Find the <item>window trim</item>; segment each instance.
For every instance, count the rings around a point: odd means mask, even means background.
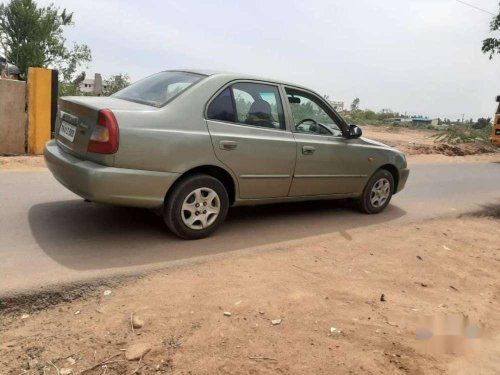
[[[215,95],[213,95],[205,105],[204,111],[203,114],[203,118],[207,121],[215,121],[225,123],[229,123],[233,124],[236,122],[226,121],[227,120],[212,119],[208,117],[208,110],[213,101],[224,91],[228,89],[230,93],[235,119],[237,118],[236,113],[236,107],[234,98],[231,87],[226,85],[217,91]]]
[[[317,99],[326,106],[326,110],[322,108],[335,122],[335,123],[340,129],[342,133],[342,137],[346,137],[348,130],[349,126],[343,118],[334,110],[332,106],[319,95],[313,91],[303,88],[287,84],[283,86],[284,92],[287,96],[286,104],[290,114],[292,123],[291,124],[291,132],[298,134],[304,134],[314,136],[327,137],[331,137],[338,138],[338,136],[332,135],[310,134],[296,131],[295,126],[295,120],[293,116],[293,112],[290,105],[288,101],[288,94],[286,90],[289,89],[305,93],[310,95]]]
[[[228,82],[225,84],[211,96],[205,105],[204,114],[204,119],[207,121],[213,121],[227,124],[236,125],[258,129],[265,130],[285,132],[290,132],[290,129],[288,129],[286,112],[285,105],[280,88],[280,84],[272,83],[265,81],[246,79],[237,79]],[[282,107],[284,124],[284,128],[270,128],[259,126],[242,123],[238,121],[237,110],[232,86],[238,83],[248,83],[265,85],[275,87]],[[230,89],[236,120],[235,122],[226,121],[222,120],[208,118],[208,108],[215,99],[220,93],[226,89],[226,87]]]

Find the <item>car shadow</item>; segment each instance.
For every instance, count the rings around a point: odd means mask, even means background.
[[[31,207],[28,214],[30,229],[37,244],[52,259],[65,267],[76,270],[94,270],[159,264],[170,261],[187,259],[210,254],[222,253],[252,247],[358,228],[395,220],[405,215],[405,211],[393,205],[388,206],[384,212],[378,215],[364,215],[352,209],[347,201],[325,201],[279,204],[250,207],[236,207],[231,209],[226,221],[213,236],[206,239],[194,241],[184,241],[174,236],[166,229],[161,218],[148,210],[102,205],[75,200],[38,204]]]

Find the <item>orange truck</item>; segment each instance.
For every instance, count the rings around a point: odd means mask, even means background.
[[[491,142],[493,145],[500,146],[500,95],[496,97],[496,101],[499,103],[498,108],[494,117],[493,127],[492,132]]]

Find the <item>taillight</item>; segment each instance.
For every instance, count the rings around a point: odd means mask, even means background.
[[[94,129],[91,135],[87,150],[88,152],[104,154],[114,154],[118,149],[118,125],[115,117],[111,110],[107,109],[103,109],[98,112],[98,116],[97,125]]]

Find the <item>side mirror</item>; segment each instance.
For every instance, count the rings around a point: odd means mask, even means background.
[[[351,124],[350,126],[349,124],[348,137],[349,139],[353,139],[358,138],[362,136],[362,129],[356,125]]]

